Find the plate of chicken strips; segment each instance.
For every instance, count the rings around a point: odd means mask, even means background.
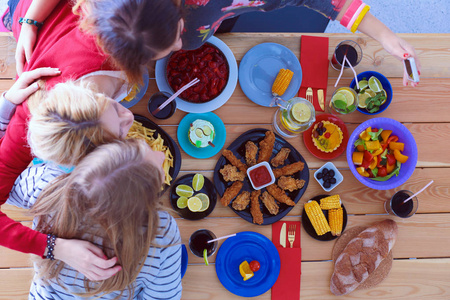
[[[295,148],[285,140],[271,131],[258,128],[247,131],[237,138],[228,148],[224,150],[216,165],[214,173],[214,184],[221,198],[221,205],[228,206],[237,214],[249,222],[260,225],[269,225],[279,220],[287,214],[301,198],[305,191],[309,182],[309,170],[305,160]],[[276,179],[275,183],[258,190],[254,189],[247,175],[247,169],[264,161],[268,162]]]

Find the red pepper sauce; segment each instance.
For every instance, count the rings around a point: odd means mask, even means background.
[[[253,183],[255,187],[258,187],[266,184],[270,182],[272,178],[271,177],[269,172],[266,167],[267,166],[262,165],[250,171],[249,174]]]

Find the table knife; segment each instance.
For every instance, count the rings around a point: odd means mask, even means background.
[[[282,228],[281,226],[280,237],[280,245],[285,248],[286,248],[286,223],[283,223]]]
[[[318,97],[318,102],[320,106],[323,112],[325,110],[324,101],[324,93],[322,89],[320,89],[317,91]]]

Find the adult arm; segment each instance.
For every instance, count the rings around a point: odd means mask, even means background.
[[[399,37],[393,32],[383,23],[369,12],[368,12],[362,20],[358,28],[359,31],[371,37],[379,42],[387,52],[402,61],[409,57],[413,57],[415,59],[419,73],[421,69],[421,65],[417,55],[413,46]],[[341,11],[335,20],[340,20],[353,0],[347,0]],[[403,82],[404,86],[408,85],[407,75],[404,71]],[[418,83],[411,82],[411,86],[416,86]]]
[[[17,44],[15,56],[16,62],[16,71],[19,76],[22,74],[24,65],[30,58],[33,52],[34,46],[35,46],[38,29],[36,26],[28,24],[22,24],[22,28]],[[60,1],[61,0],[34,0],[30,5],[25,16],[19,16],[24,18],[31,19],[43,23],[53,10]]]

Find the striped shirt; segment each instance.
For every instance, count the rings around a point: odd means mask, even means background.
[[[182,290],[181,279],[181,238],[175,219],[166,212],[159,212],[160,222],[157,235],[154,243],[163,247],[150,247],[148,254],[139,275],[133,284],[134,288],[133,299],[180,299]],[[32,166],[26,169],[16,181],[7,203],[23,208],[30,208],[34,204],[42,189],[51,181],[64,172],[55,165],[47,163]],[[51,280],[49,285],[42,284],[37,277],[38,271],[35,266],[35,277],[31,285],[29,299],[91,299],[73,295],[75,293],[81,293],[85,292],[83,280],[84,276],[66,264],[59,276],[62,285],[57,284],[56,279]],[[102,295],[99,299],[113,299],[119,295],[120,291]],[[128,299],[129,291],[125,290],[120,299]],[[165,247],[164,246],[175,244],[174,246]],[[36,220],[32,223],[34,228]]]

